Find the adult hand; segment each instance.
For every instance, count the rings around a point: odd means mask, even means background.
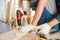
[[[41,25],[35,28],[40,29],[40,31],[38,31],[42,34],[48,34],[51,28],[47,23]]]
[[[32,30],[33,28],[34,30],[34,26],[33,25],[29,25],[29,24],[21,28],[20,32],[26,33]]]

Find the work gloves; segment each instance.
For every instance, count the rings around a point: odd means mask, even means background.
[[[45,24],[43,24],[39,26],[36,26],[38,27],[36,28],[41,30],[39,32],[42,34],[46,34],[44,35],[48,34],[51,28],[46,22]]]
[[[28,25],[23,26],[20,31],[20,32],[27,33],[35,28],[34,27],[34,26],[30,24],[26,24]]]
[[[32,25],[29,25],[29,24],[21,28],[20,32],[21,32],[25,33],[30,31],[34,29],[38,29],[36,30],[40,29],[40,31],[38,31],[42,34],[46,34],[44,35],[48,34],[51,28],[46,22],[45,24],[43,24],[39,26],[36,27]]]

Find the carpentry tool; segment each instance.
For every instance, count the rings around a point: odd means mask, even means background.
[[[46,36],[44,34],[40,34],[40,40],[47,40]]]
[[[45,34],[41,34],[40,32],[40,28],[37,32],[37,34],[40,38],[40,40],[47,40],[47,38]]]

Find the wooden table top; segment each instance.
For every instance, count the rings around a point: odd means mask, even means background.
[[[17,37],[16,34],[16,30],[14,30],[9,32],[8,32],[0,35],[0,40],[12,40],[16,38]],[[21,37],[23,38],[17,39],[20,40],[34,40],[35,39],[37,35],[33,33],[31,33],[27,34],[28,35]],[[46,37],[53,38],[60,38],[59,35],[60,37],[60,32],[58,32],[58,33],[50,35],[50,34]]]

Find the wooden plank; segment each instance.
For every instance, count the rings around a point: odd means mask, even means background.
[[[17,40],[24,36],[28,34],[28,32],[25,33],[19,32],[17,33],[16,34],[17,37],[13,40]]]
[[[4,33],[4,34],[0,35],[0,40],[23,40],[24,39],[25,40],[33,38],[32,39],[35,39],[36,36],[38,36],[36,34],[33,33],[28,33],[27,35],[24,36],[21,36],[21,33],[19,33],[18,31],[15,30],[13,30],[7,33]],[[51,38],[60,38],[60,32],[57,32],[56,34],[52,34],[53,35],[50,34],[46,36],[49,37],[50,40]],[[24,34],[24,33],[23,34]],[[21,37],[20,36],[21,36]]]
[[[11,5],[11,1],[12,0],[8,1],[7,6],[6,17],[6,21],[9,25],[10,21],[10,11]]]
[[[17,32],[16,31],[17,30],[12,30],[12,31],[5,33],[1,35],[0,36],[0,40],[15,40],[13,39],[17,38],[16,33],[18,34],[17,35],[21,36],[19,34],[21,33]],[[17,39],[18,40],[28,40],[26,39],[30,40],[31,38],[31,40],[34,39],[35,39],[36,35],[37,34],[28,33],[28,34],[22,37]]]
[[[12,31],[5,33],[1,35],[0,36],[0,40],[23,40],[23,39],[27,40],[29,38],[30,39],[35,39],[36,35],[37,34],[28,33],[26,36],[26,33],[22,33],[15,30],[12,30]],[[27,36],[28,38],[26,38]],[[33,37],[34,38],[32,38],[32,37]]]

